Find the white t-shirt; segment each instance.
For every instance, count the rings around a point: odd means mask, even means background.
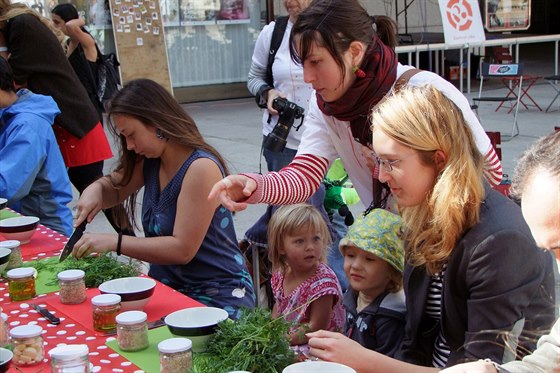
[[[273,83],[274,89],[283,93],[288,100],[293,102],[305,109],[304,115],[307,114],[309,101],[312,94],[314,95],[314,91],[311,85],[303,82],[303,68],[291,60],[289,49],[289,36],[293,25],[291,21],[288,22],[282,42],[276,54],[272,68],[274,81]],[[268,62],[268,58],[273,30],[276,22],[272,22],[265,26],[259,35],[256,43],[252,60],[254,64],[261,68],[266,69]],[[294,149],[298,149],[303,131],[304,125],[297,132],[294,127],[290,131],[287,140],[287,148]],[[272,116],[270,123],[267,123],[269,116],[268,110],[264,109],[262,121],[263,125],[263,135],[267,135],[272,131],[278,120],[278,116]],[[294,123],[295,127],[301,123],[301,119],[297,119]]]

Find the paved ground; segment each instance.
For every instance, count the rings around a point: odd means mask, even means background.
[[[196,103],[183,105],[195,120],[206,139],[224,155],[228,162],[232,173],[254,171],[259,171],[261,134],[260,113],[252,98]],[[560,98],[558,98],[549,112],[542,112],[535,108],[526,109],[521,107],[519,111],[519,120],[520,135],[507,142],[502,142],[502,161],[505,174],[511,174],[519,154],[538,138],[553,131],[555,126],[560,126]],[[508,135],[511,131],[513,115],[508,115],[506,109],[494,111],[496,104],[488,103],[481,106],[479,113],[486,131],[498,131]],[[262,213],[264,206],[250,206],[248,210],[236,214],[235,220],[238,236],[242,237],[244,232]],[[552,87],[542,79],[528,92],[543,109],[547,107],[555,93]],[[529,62],[526,67],[527,72],[537,73],[544,76],[553,74],[553,65],[547,61]],[[94,232],[113,232],[103,215],[99,214],[87,230]],[[472,80],[472,94],[465,94],[470,98],[477,95],[478,81]],[[109,172],[113,165],[112,161],[106,163],[106,172]],[[505,92],[496,84],[496,93]],[[263,170],[267,169],[263,162]]]

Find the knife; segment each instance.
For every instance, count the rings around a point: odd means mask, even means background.
[[[61,253],[59,258],[59,262],[61,262],[65,260],[69,255],[72,251],[76,243],[82,236],[85,230],[85,228],[87,224],[87,220],[84,220],[75,230],[70,238],[64,247]]]
[[[50,322],[51,324],[56,325],[60,324],[60,319],[52,314],[52,313],[45,308],[32,303],[29,305],[38,312]]]

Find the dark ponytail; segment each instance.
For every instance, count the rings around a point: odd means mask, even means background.
[[[386,45],[394,49],[398,44],[398,27],[395,21],[391,18],[387,16],[382,15],[374,17],[374,21],[376,29],[377,34],[380,40]]]

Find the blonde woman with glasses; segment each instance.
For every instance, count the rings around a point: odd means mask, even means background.
[[[351,366],[359,372],[431,372],[463,362],[487,357],[501,364],[534,350],[537,337],[549,330],[554,320],[554,303],[553,260],[550,254],[538,249],[517,205],[490,187],[483,177],[483,157],[477,150],[472,134],[459,108],[437,89],[426,86],[402,89],[373,112],[373,149],[379,168],[379,180],[388,185],[402,215],[406,258],[404,277],[407,310],[405,336],[395,360],[362,347],[340,334],[322,331],[309,334],[311,353],[321,359],[335,361]]]

